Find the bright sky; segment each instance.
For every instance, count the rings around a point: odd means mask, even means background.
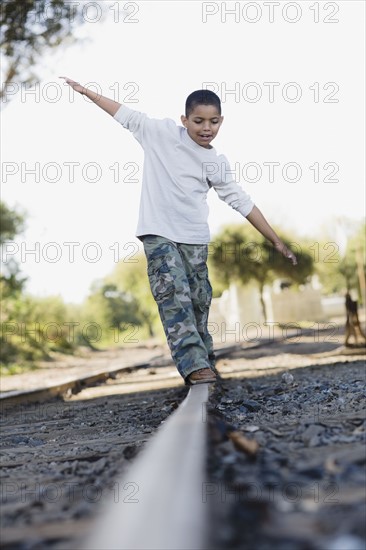
[[[140,244],[135,235],[142,175],[143,151],[131,134],[100,109],[77,94],[70,98],[71,89],[57,77],[64,74],[84,84],[97,83],[104,94],[156,118],[172,118],[179,124],[187,94],[209,84],[222,98],[224,123],[213,145],[228,157],[243,186],[270,222],[301,235],[318,236],[321,227],[327,227],[333,243],[343,235],[334,231],[334,217],[343,217],[358,220],[364,217],[364,129],[365,5],[363,1],[311,2],[190,2],[111,2],[106,21],[98,21],[97,2],[91,3],[85,16],[88,20],[79,34],[89,40],[56,51],[42,60],[42,79],[30,93],[23,88],[4,109],[2,128],[2,198],[10,207],[17,206],[27,212],[27,228],[24,235],[8,248],[9,255],[17,249],[21,269],[29,278],[26,290],[37,295],[59,294],[68,302],[81,302],[88,293],[92,282],[111,272],[117,260],[127,255],[132,259]],[[223,225],[232,222],[247,223],[211,191],[209,195],[211,238]],[[39,171],[39,182],[31,169]]]

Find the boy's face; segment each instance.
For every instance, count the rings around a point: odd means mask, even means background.
[[[209,148],[212,140],[216,137],[223,120],[223,116],[220,115],[215,106],[211,105],[197,105],[187,118],[183,114],[181,117],[182,124],[187,128],[189,137],[202,147]]]

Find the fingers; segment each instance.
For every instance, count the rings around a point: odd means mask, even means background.
[[[67,77],[63,76],[59,76],[59,78],[61,78],[65,80],[67,84],[73,85],[74,83],[75,85],[79,84],[78,82],[74,81],[71,79]]]
[[[84,89],[82,85],[80,83],[68,78],[68,77],[61,76],[58,78],[64,79],[66,84],[68,84],[74,91],[79,93],[83,95],[84,93]]]
[[[295,255],[293,254],[291,250],[290,250],[286,247],[285,246],[282,250],[282,254],[287,258],[290,259],[293,265],[297,265],[297,259]]]
[[[293,265],[297,265],[297,260],[295,256],[295,255],[290,252],[286,254],[286,257],[291,260]]]
[[[284,243],[279,242],[275,244],[275,245],[278,251],[282,253],[282,255],[291,261],[293,265],[297,265],[297,261],[296,257],[289,248],[287,248],[284,244]]]
[[[297,265],[297,261],[296,257],[293,257],[292,259],[292,263],[294,266]]]

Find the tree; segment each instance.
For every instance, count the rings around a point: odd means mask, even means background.
[[[355,233],[348,241],[345,255],[342,259],[339,266],[339,271],[344,279],[347,292],[353,288],[356,289],[363,304],[365,300],[365,276],[366,270],[365,259],[366,253],[365,240],[366,226],[364,222]]]
[[[81,307],[81,318],[85,326],[90,326],[90,330],[87,333],[78,331],[79,338],[79,342],[91,346],[92,341],[102,341],[103,344],[109,344],[113,336],[114,342],[119,341],[119,335],[125,331],[129,332],[131,328],[141,325],[141,320],[138,314],[138,303],[131,293],[119,290],[115,284],[107,282],[105,278],[94,283],[90,294]],[[90,331],[90,338],[87,337]]]
[[[14,88],[20,84],[32,84],[37,80],[36,67],[42,55],[61,44],[65,45],[74,41],[73,33],[75,29],[90,19],[92,15],[89,7],[103,11],[107,8],[103,3],[93,3],[81,0],[77,2],[61,0],[3,0],[1,7],[0,23],[2,29],[1,42],[4,58],[2,69],[2,80],[3,86],[1,92],[2,105],[6,104],[14,92]]]
[[[210,246],[211,253],[209,257],[210,267],[214,272],[214,276],[228,286],[232,280],[245,284],[252,280],[256,281],[259,287],[262,310],[264,318],[267,318],[263,294],[264,286],[273,282],[276,278],[281,277],[297,285],[305,283],[313,272],[313,263],[311,255],[303,251],[297,253],[296,247],[294,251],[297,255],[298,263],[295,267],[274,248],[269,241],[253,228],[241,224],[227,226],[217,235],[214,242]],[[280,230],[275,230],[288,248],[293,249],[295,243],[291,243],[290,239],[282,236]]]
[[[0,240],[1,256],[4,257],[4,248],[7,242],[13,241],[14,237],[24,230],[24,214],[9,208],[4,202],[0,201]],[[0,276],[0,283],[1,295],[3,299],[7,298],[21,290],[26,279],[20,277],[20,271],[17,263],[12,257],[9,261],[3,262],[2,260],[2,268]]]
[[[0,284],[2,304],[1,311],[0,361],[7,365],[13,361],[31,361],[48,358],[50,351],[56,351],[71,352],[74,348],[74,342],[69,340],[66,322],[69,318],[67,308],[59,297],[36,298],[25,293],[24,289],[25,277],[21,277],[19,267],[16,261],[13,259],[3,263],[0,278]],[[0,202],[0,244],[3,253],[8,242],[12,242],[15,237],[23,231],[25,215],[15,210],[10,209],[5,203]]]
[[[20,278],[18,265],[14,259],[7,262],[3,262],[4,254],[4,249],[7,241],[12,241],[23,229],[24,219],[23,215],[18,212],[7,207],[5,203],[0,200],[0,244],[2,261],[1,262],[0,287],[1,309],[1,324],[2,332],[0,338],[0,344],[1,352],[0,359],[5,361],[17,355],[17,348],[11,340],[4,335],[4,328],[9,321],[13,318],[13,313],[16,306],[16,301],[19,296],[25,281],[25,279]]]
[[[309,250],[311,250],[314,260],[315,270],[323,287],[323,292],[326,294],[343,293],[352,289],[357,290],[360,298],[364,300],[365,277],[365,235],[366,227],[364,223],[344,219],[342,221],[347,230],[344,236],[344,243],[342,247],[335,240],[334,231],[329,233],[329,228],[323,229],[321,237],[317,239],[308,240],[307,245]]]
[[[134,257],[134,261],[129,262],[124,260],[119,262],[111,275],[105,279],[106,281],[115,285],[118,290],[130,293],[134,297],[136,305],[136,313],[142,324],[146,326],[150,337],[154,337],[160,324],[157,307],[152,295],[147,275],[147,262],[144,254],[139,254]]]

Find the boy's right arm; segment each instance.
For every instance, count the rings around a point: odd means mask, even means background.
[[[93,91],[86,88],[79,83],[67,77],[59,77],[65,79],[66,83],[72,87],[75,91],[87,97],[103,110],[112,116],[114,116],[121,106],[120,103],[103,96]]]

